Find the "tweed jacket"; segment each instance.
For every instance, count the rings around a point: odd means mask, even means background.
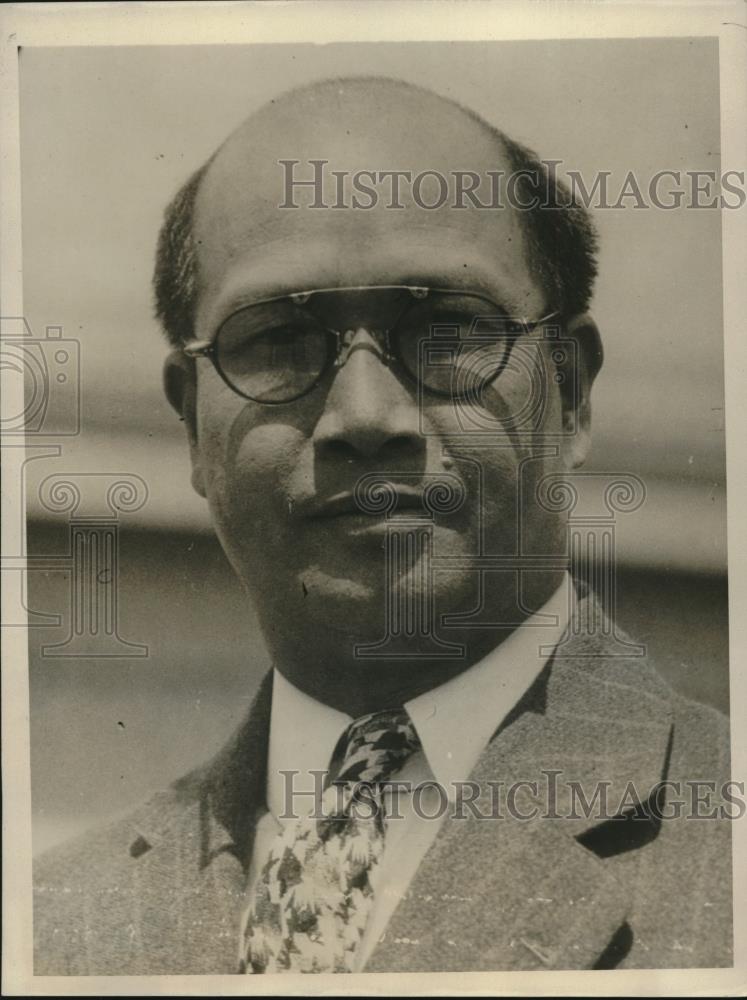
[[[715,967],[732,965],[731,826],[728,818],[691,818],[690,798],[677,818],[678,782],[723,782],[729,778],[728,728],[724,716],[711,708],[685,700],[668,687],[645,657],[627,656],[593,598],[586,598],[548,665],[517,708],[501,723],[470,777],[482,788],[536,781],[540,790],[549,786],[548,772],[558,772],[552,803],[530,819],[529,801],[517,794],[514,808],[488,820],[470,812],[448,814],[364,971],[476,971],[558,969]],[[236,972],[239,922],[246,901],[246,876],[256,821],[264,811],[272,674],[265,676],[245,722],[215,760],[179,780],[128,817],[46,853],[34,862],[35,975],[229,974]],[[603,781],[608,804],[621,804],[614,820],[597,810],[570,809],[570,786],[575,781],[589,804]],[[651,791],[667,780],[665,803]],[[718,797],[697,809],[709,814]],[[596,622],[596,628],[579,628],[578,621]]]

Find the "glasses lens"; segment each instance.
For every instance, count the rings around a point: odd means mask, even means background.
[[[394,335],[402,362],[414,378],[430,391],[443,395],[469,396],[477,401],[485,387],[499,375],[506,364],[512,343],[523,329],[522,325],[499,312],[496,306],[476,296],[458,293],[430,292],[427,298],[414,303],[401,318]]]
[[[313,386],[326,365],[329,348],[329,334],[313,316],[287,300],[243,309],[229,317],[221,327],[216,339],[217,362],[225,378],[240,394],[259,402],[286,402],[301,396]]]

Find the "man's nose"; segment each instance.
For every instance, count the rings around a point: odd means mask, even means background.
[[[425,450],[425,441],[420,433],[417,400],[415,395],[385,363],[380,346],[365,328],[359,328],[349,340],[349,349],[341,355],[343,363],[336,373],[313,437],[317,454],[350,458],[414,458]]]

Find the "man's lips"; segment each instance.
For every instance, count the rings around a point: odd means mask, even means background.
[[[354,516],[380,518],[385,514],[418,513],[427,517],[427,511],[424,505],[422,491],[411,487],[388,483],[386,489],[388,502],[386,508],[361,502],[352,491],[343,491],[328,497],[312,499],[302,505],[300,513],[308,518],[332,518]]]

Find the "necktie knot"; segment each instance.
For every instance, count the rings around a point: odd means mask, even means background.
[[[351,722],[340,741],[344,747],[342,764],[336,782],[383,782],[401,768],[410,755],[420,748],[420,743],[411,720],[403,709],[382,711],[363,716]]]

